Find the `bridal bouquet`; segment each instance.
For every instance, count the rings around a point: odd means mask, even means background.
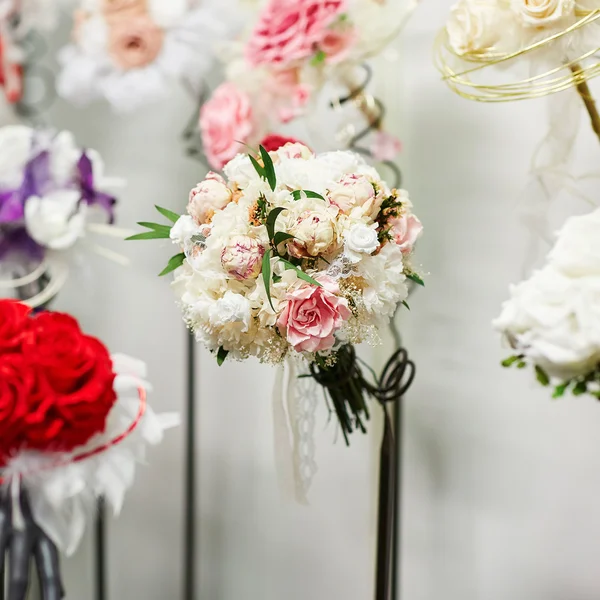
[[[13,541],[7,554],[11,563],[10,574],[28,573],[29,560],[35,556],[42,579],[46,576],[56,584],[58,573],[47,573],[58,560],[56,547],[68,554],[73,553],[81,541],[88,515],[92,514],[96,498],[104,497],[116,513],[120,511],[126,490],[132,485],[137,462],[144,459],[146,446],[160,443],[165,429],[176,424],[177,419],[170,415],[157,416],[147,405],[144,363],[122,355],[111,355],[100,340],[83,333],[75,319],[67,314],[44,312],[34,315],[25,304],[10,300],[0,300],[0,475],[3,486],[0,492],[0,551],[4,561],[6,541],[12,537]],[[46,589],[43,597],[59,598],[56,590],[46,597]],[[9,586],[23,582],[13,582],[11,576]]]
[[[96,151],[80,149],[69,132],[56,133],[38,130],[23,126],[8,126],[0,129],[0,272],[13,282],[23,279],[28,281],[44,273],[49,263],[62,263],[59,256],[69,250],[90,230],[104,231],[102,224],[91,224],[95,213],[108,222],[113,223],[115,198],[103,190],[112,182],[105,177],[102,160]]]
[[[575,395],[589,393],[600,399],[600,245],[598,241],[598,232],[600,225],[600,208],[585,216],[571,217],[559,232],[557,242],[548,257],[546,265],[529,279],[511,287],[511,297],[504,305],[501,315],[494,323],[496,328],[503,333],[516,352],[504,362],[504,366],[534,367],[539,381],[546,386],[552,385],[555,397],[563,396],[569,389]]]
[[[327,388],[345,435],[353,431],[355,425],[364,430],[362,418],[368,416],[361,376],[354,360],[353,345],[363,342],[377,343],[378,329],[392,317],[399,303],[407,302],[407,278],[422,284],[411,263],[411,251],[422,229],[406,191],[390,189],[380,176],[357,155],[350,152],[333,152],[316,155],[299,143],[287,144],[270,154],[261,146],[259,155],[238,155],[223,168],[226,179],[212,172],[191,191],[186,216],[158,208],[173,224],[139,223],[150,230],[132,239],[171,238],[181,251],[171,259],[163,274],[175,271],[173,286],[186,322],[198,340],[213,352],[220,364],[227,359],[245,359],[251,356],[273,365],[288,359],[301,359],[308,362],[311,374]]]

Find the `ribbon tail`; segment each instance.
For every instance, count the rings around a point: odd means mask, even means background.
[[[277,368],[273,391],[272,406],[273,411],[274,441],[275,462],[277,477],[280,489],[286,499],[292,500],[295,495],[293,452],[292,445],[290,441],[290,434],[287,414],[285,408],[284,390],[285,374],[285,367],[281,365]]]

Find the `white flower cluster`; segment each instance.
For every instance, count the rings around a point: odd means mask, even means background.
[[[600,8],[600,1],[592,0],[581,3],[571,0],[459,0],[452,8],[446,28],[450,45],[457,55],[475,55],[498,51],[504,53],[516,52],[534,42],[566,29],[593,11]],[[568,43],[571,47],[575,42],[572,37]]]
[[[104,98],[118,111],[124,112],[134,110],[144,104],[169,97],[173,80],[183,79],[195,92],[201,87],[203,77],[213,64],[214,46],[234,30],[237,20],[226,13],[229,3],[208,0],[200,5],[194,0],[80,0],[80,7],[74,17],[73,43],[62,50],[58,57],[63,68],[57,80],[57,88],[60,95],[75,104],[84,105],[99,98]]]
[[[600,228],[600,210],[596,210],[589,215],[569,218],[559,233],[557,243],[549,255],[546,265],[529,279],[511,287],[511,298],[504,304],[502,314],[494,323],[495,327],[505,335],[523,361],[531,362],[551,378],[562,382],[593,375],[600,363],[600,239],[598,235]]]
[[[414,244],[423,227],[411,211],[411,203],[406,192],[389,189],[375,170],[352,152],[333,152],[317,155],[301,144],[287,144],[254,165],[249,156],[239,155],[224,167],[227,181],[213,172],[191,192],[187,215],[181,217],[171,230],[171,238],[184,250],[186,259],[177,271],[173,285],[187,321],[199,341],[215,352],[241,359],[254,355],[266,362],[279,363],[291,350],[314,360],[316,353],[328,353],[340,342],[356,343],[377,338],[376,328],[391,317],[398,303],[407,299],[407,275],[414,278],[409,259]]]

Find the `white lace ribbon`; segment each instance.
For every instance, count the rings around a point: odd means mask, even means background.
[[[300,377],[309,373],[307,362],[299,364],[289,359],[285,364],[278,368],[273,393],[274,445],[277,475],[280,487],[285,497],[304,505],[308,505],[308,493],[316,471],[314,430],[319,387],[312,377]]]

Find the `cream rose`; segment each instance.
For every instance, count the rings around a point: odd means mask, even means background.
[[[288,250],[291,255],[297,258],[314,257],[327,254],[333,251],[337,245],[337,235],[334,217],[325,206],[316,205],[312,209],[305,210],[298,215],[289,232],[295,239],[288,243]]]
[[[455,52],[460,55],[485,51],[493,47],[499,40],[503,33],[501,16],[503,11],[496,0],[460,0],[451,9],[450,15],[446,28],[450,45]]]
[[[217,211],[222,210],[232,200],[232,192],[227,186],[224,179],[219,175],[213,172],[209,172],[204,181],[198,184],[190,193],[187,211],[189,215],[193,217],[198,224],[208,223]]]
[[[514,12],[524,25],[536,27],[542,27],[552,25],[566,17],[573,16],[576,3],[575,0],[512,0],[511,7]]]

